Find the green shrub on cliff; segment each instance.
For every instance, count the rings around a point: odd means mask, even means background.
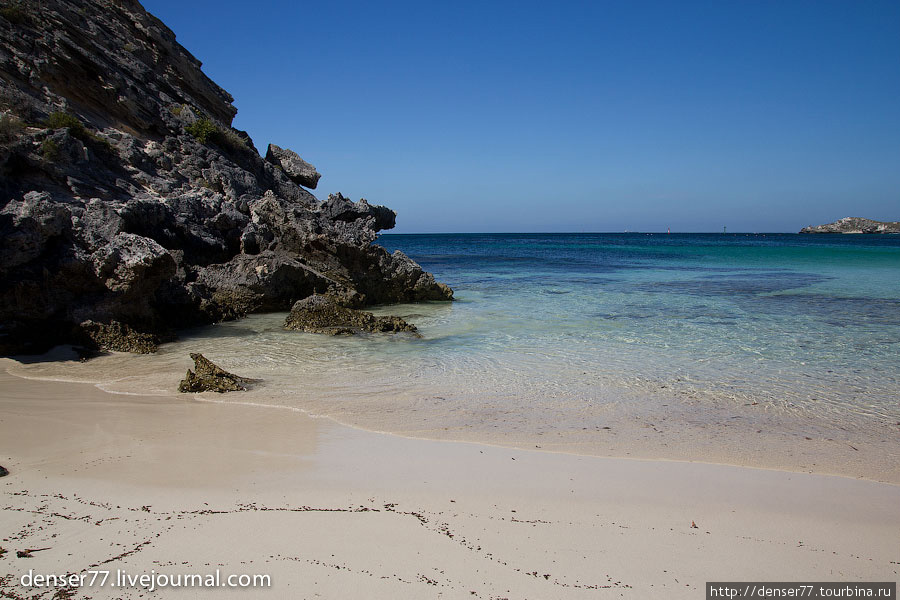
[[[185,131],[193,136],[196,140],[202,144],[205,144],[209,141],[213,141],[212,139],[219,131],[215,124],[209,119],[204,117],[190,124],[185,126]]]
[[[220,129],[209,117],[204,117],[184,127],[185,131],[190,134],[199,142],[203,144],[213,143],[225,150],[240,151],[246,148],[246,143],[235,132],[230,129]]]
[[[63,112],[55,112],[50,114],[44,122],[45,126],[51,129],[67,128],[70,134],[76,138],[83,139],[90,136],[82,122],[76,116]]]
[[[245,141],[231,129],[219,131],[219,136],[215,139],[216,143],[225,148],[235,151],[240,151],[247,148]]]
[[[52,140],[48,139],[43,141],[41,148],[43,159],[50,161],[54,161],[58,159],[60,154],[60,150],[58,144]]]
[[[28,15],[22,3],[20,2],[9,2],[0,7],[0,15],[9,22],[15,24],[21,24],[26,23],[28,19]]]
[[[64,112],[54,112],[44,121],[44,125],[51,129],[67,128],[71,135],[97,150],[108,153],[114,153],[115,151],[109,141],[99,136],[95,133],[87,129],[83,123],[75,116]]]
[[[0,143],[4,144],[15,140],[24,129],[25,127],[24,123],[14,116],[9,114],[3,114],[0,118]]]

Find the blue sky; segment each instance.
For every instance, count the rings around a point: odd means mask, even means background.
[[[749,1],[445,2],[258,2],[145,0],[142,4],[174,30],[179,41],[204,63],[204,71],[233,95],[239,112],[233,125],[248,131],[263,153],[269,141],[295,150],[324,174],[315,193],[322,199],[333,191],[387,205],[399,212],[396,232],[535,231],[722,231],[789,231],[851,215],[900,221],[900,1]]]

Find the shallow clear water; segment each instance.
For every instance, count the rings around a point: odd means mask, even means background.
[[[681,234],[562,234],[554,235],[508,235],[384,236],[380,242],[389,249],[400,248],[454,287],[460,302],[445,313],[433,316],[435,340],[426,353],[462,372],[473,363],[487,365],[525,380],[551,378],[550,385],[568,391],[579,388],[577,372],[603,374],[602,379],[628,387],[680,377],[693,383],[698,391],[769,402],[795,411],[832,412],[837,416],[864,414],[892,419],[900,417],[900,236],[841,236]]]
[[[111,356],[82,369],[78,377],[100,379],[112,391],[169,394],[189,363],[187,353],[200,351],[232,372],[263,379],[265,384],[239,401],[289,406],[370,428],[419,435],[518,443],[565,435],[579,443],[602,442],[597,433],[630,421],[638,432],[670,426],[667,441],[654,443],[664,455],[682,431],[693,431],[714,446],[735,445],[734,440],[718,440],[712,430],[741,423],[746,434],[782,432],[833,440],[839,435],[869,435],[876,453],[890,459],[900,448],[895,424],[900,423],[900,236],[829,236],[714,234],[467,234],[459,235],[383,235],[378,242],[390,250],[401,249],[455,289],[457,302],[379,307],[375,312],[400,315],[419,326],[423,338],[400,335],[332,337],[283,330],[283,314],[261,315],[188,332],[153,357]],[[675,455],[693,456],[693,446]],[[611,442],[603,453],[619,451]]]

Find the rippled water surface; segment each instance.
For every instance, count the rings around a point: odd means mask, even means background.
[[[422,339],[401,335],[330,337],[282,330],[283,314],[263,315],[188,332],[154,357],[112,356],[91,368],[105,369],[106,389],[129,392],[169,393],[186,365],[186,353],[198,350],[233,371],[266,380],[248,399],[259,403],[292,406],[372,428],[430,435],[439,430],[475,432],[480,439],[522,435],[531,440],[561,432],[603,431],[626,417],[656,430],[660,419],[671,417],[694,429],[740,417],[749,433],[781,427],[823,432],[823,439],[832,439],[831,430],[870,431],[873,426],[893,427],[900,419],[900,236],[830,236],[714,234],[466,234],[462,235],[383,235],[379,242],[390,250],[401,249],[455,289],[457,302],[379,307],[375,312],[400,315],[419,326]]]
[[[584,393],[578,373],[596,374],[603,381],[628,387],[680,377],[693,383],[699,392],[731,394],[756,401],[765,401],[796,411],[832,412],[837,416],[860,414],[898,418],[900,355],[900,236],[702,235],[584,234],[548,235],[384,236],[385,247],[402,249],[455,288],[460,302],[449,309],[431,309],[423,323],[433,337],[426,354],[459,374],[482,363],[495,374],[487,379],[497,383],[512,375],[518,382],[544,380],[555,389]]]

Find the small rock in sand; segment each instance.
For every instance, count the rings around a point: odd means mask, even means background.
[[[180,382],[178,390],[183,393],[194,393],[206,391],[213,391],[221,393],[232,391],[246,391],[246,384],[251,383],[257,380],[237,376],[222,369],[198,353],[190,353],[191,358],[195,361],[195,371],[188,370],[184,379]]]

